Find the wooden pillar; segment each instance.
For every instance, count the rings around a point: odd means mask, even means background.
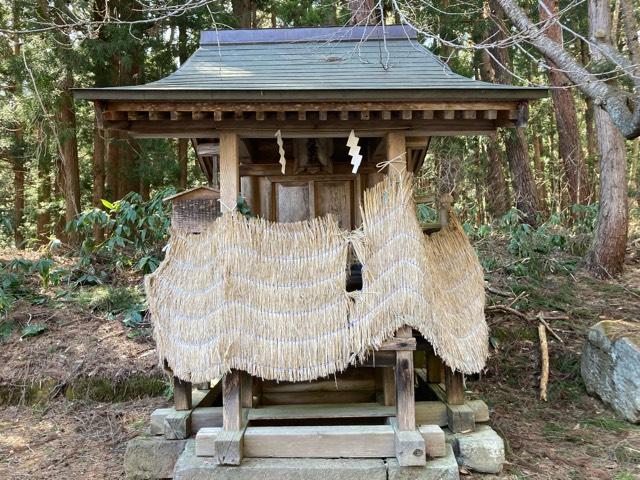
[[[246,427],[242,410],[241,394],[242,372],[233,370],[224,376],[223,381],[222,393],[223,401],[223,428],[218,434],[214,442],[215,460],[219,465],[238,465],[242,462],[244,441],[244,430]]]
[[[228,431],[239,430],[242,428],[243,419],[242,416],[241,391],[241,371],[234,370],[224,375],[222,391],[223,403],[223,429]]]
[[[414,367],[413,362],[413,351],[409,350],[396,351],[396,369],[395,373],[396,387],[396,398],[397,420],[399,430],[415,430],[416,426],[415,419]],[[401,338],[407,338],[412,336],[411,327],[402,327],[396,333],[396,337]]]
[[[389,161],[393,160],[393,162],[389,164],[388,171],[389,176],[390,175],[398,174],[407,171],[406,150],[406,145],[405,134],[400,132],[394,132],[386,134],[386,144],[387,160]]]
[[[239,159],[239,142],[238,135],[234,133],[222,132],[220,135],[220,156],[219,160],[220,164],[220,190],[221,212],[225,212],[234,210],[236,206],[237,198],[240,192]]]
[[[450,367],[445,367],[445,390],[447,398],[447,404],[452,405],[460,405],[464,404],[464,385],[463,374],[460,372],[454,372]]]
[[[177,377],[174,376],[173,380],[174,388],[174,402],[175,410],[190,410],[192,407],[192,386],[191,382],[182,381]]]
[[[396,418],[393,424],[395,431],[394,441],[397,460],[400,466],[424,466],[426,462],[425,440],[416,428],[415,408],[413,350],[397,350],[396,355]],[[408,338],[412,336],[412,329],[406,326],[399,329],[396,333],[396,338]]]

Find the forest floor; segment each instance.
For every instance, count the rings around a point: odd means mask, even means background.
[[[493,346],[488,366],[482,377],[466,382],[470,396],[484,399],[491,407],[493,426],[506,440],[508,462],[501,476],[471,474],[461,478],[480,479],[603,479],[626,480],[640,478],[640,429],[619,419],[599,401],[587,395],[580,378],[580,354],[587,329],[601,319],[623,319],[640,322],[640,243],[631,241],[625,274],[614,280],[595,280],[579,269],[565,269],[574,259],[562,258],[550,259],[557,267],[553,273],[523,274],[523,270],[515,268],[504,243],[496,239],[476,244],[488,272],[488,301],[487,320],[490,326]],[[0,331],[0,479],[110,479],[123,477],[123,457],[126,441],[143,432],[153,409],[168,405],[167,386],[157,363],[149,328],[125,328],[120,316],[105,313],[96,297],[105,294],[98,286],[79,293],[64,293],[65,287],[58,287],[50,293],[19,302],[0,326],[15,325],[13,330]],[[539,313],[545,317],[562,342],[549,335],[550,371],[548,402],[539,401],[540,354],[537,327]],[[30,324],[43,325],[44,333],[31,337],[19,335]],[[141,278],[127,278],[122,288],[135,288]],[[0,260],[17,255],[14,251],[0,252]],[[495,305],[507,306],[520,313],[506,312]]]

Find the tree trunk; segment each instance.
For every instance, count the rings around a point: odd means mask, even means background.
[[[587,256],[587,266],[595,274],[599,276],[615,275],[623,271],[628,229],[628,186],[626,176],[627,165],[624,139],[607,112],[600,108],[596,108],[594,113],[595,123],[600,155],[600,204],[595,235],[591,248]],[[608,0],[589,0],[589,27],[591,35],[608,35],[611,30],[611,18]],[[603,60],[602,53],[597,49],[593,49],[592,56],[595,62]]]
[[[94,125],[93,136],[93,143],[94,147],[92,168],[93,180],[93,192],[92,203],[95,208],[102,209],[102,199],[104,199],[105,181],[105,156],[106,152],[105,137],[105,131],[97,127],[97,120]],[[95,224],[93,231],[94,242],[98,243],[103,240],[103,229]]]
[[[232,0],[232,10],[233,14],[236,18],[238,23],[238,28],[251,28],[253,24],[253,18],[255,10],[255,2],[252,0]]]
[[[540,202],[535,182],[531,170],[526,134],[522,128],[516,128],[515,131],[505,131],[505,144],[508,162],[511,173],[511,178],[516,206],[524,214],[524,221],[534,227],[537,223],[537,216],[540,211]],[[510,83],[510,73],[508,69],[512,68],[511,59],[507,48],[493,48],[491,60],[496,80],[500,83]],[[507,36],[503,30],[502,20],[504,15],[500,6],[496,0],[489,0],[489,4],[494,16],[495,21],[491,28],[491,36],[494,41],[504,40]]]
[[[64,80],[59,113],[59,118],[62,138],[60,139],[63,174],[63,189],[65,201],[65,223],[67,224],[72,221],[76,217],[80,210],[80,186],[76,128],[76,119],[73,99],[70,90],[73,86],[73,79],[72,74],[68,69]],[[67,239],[71,244],[77,240],[75,234],[69,234]]]
[[[540,211],[538,194],[536,185],[531,171],[526,134],[522,128],[504,130],[505,144],[508,162],[510,169],[516,208],[523,213],[525,222],[533,226],[537,226],[537,217]]]
[[[501,217],[509,211],[510,203],[509,192],[503,169],[504,161],[500,152],[500,148],[498,139],[496,135],[491,135],[487,137],[486,144],[487,163],[486,172],[486,180],[488,188],[487,203],[489,212],[494,219]],[[490,56],[484,49],[481,53],[479,69],[480,77],[483,81],[490,82],[495,82],[495,74],[491,64]]]
[[[49,208],[49,204],[51,201],[51,169],[49,151],[45,147],[40,154],[38,160],[38,174],[37,197],[38,212],[36,222],[36,233],[37,241],[40,245],[45,243],[50,232],[50,228],[51,216]]]
[[[180,138],[177,143],[177,156],[179,171],[178,188],[182,190],[186,189],[188,173],[188,139]],[[187,27],[181,22],[178,26],[178,49],[180,65],[182,65],[188,59],[187,42],[188,37],[187,32]]]
[[[13,165],[14,183],[14,242],[17,249],[24,249],[24,238],[21,227],[23,222],[25,202],[25,175],[23,162],[17,160],[17,157],[14,157]],[[21,157],[20,160],[24,160]]]
[[[373,0],[348,0],[348,2],[350,13],[350,18],[349,23],[352,25],[361,25],[376,24],[378,20],[377,14],[373,11],[374,7],[374,3]]]
[[[113,201],[120,199],[119,195],[121,190],[119,186],[120,180],[120,143],[121,141],[119,132],[111,129],[106,136],[106,150],[105,187],[105,194],[108,200]]]
[[[540,208],[546,215],[549,211],[545,181],[544,165],[542,164],[541,151],[541,147],[542,141],[540,135],[535,135],[533,138],[533,148],[534,152],[533,163],[535,173],[537,190],[540,201]]]
[[[590,204],[592,200],[586,165],[579,135],[579,126],[573,94],[569,88],[572,84],[563,73],[554,65],[552,60],[547,57],[550,68],[548,75],[552,86],[551,92],[558,131],[559,154],[563,161],[565,177],[568,183],[570,199],[572,204]],[[557,0],[543,0],[539,5],[540,20],[547,20],[558,15],[558,5]],[[547,36],[558,44],[560,48],[564,48],[561,27],[557,22],[553,22],[546,30]]]

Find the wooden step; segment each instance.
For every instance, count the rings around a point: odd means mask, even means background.
[[[249,420],[274,420],[297,419],[321,419],[344,418],[367,418],[376,417],[381,418],[395,416],[395,407],[391,406],[385,406],[375,403],[353,403],[351,404],[304,404],[284,405],[266,406],[252,409],[249,413]]]

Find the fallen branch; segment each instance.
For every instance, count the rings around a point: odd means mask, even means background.
[[[541,366],[540,389],[540,399],[543,401],[547,401],[547,389],[549,373],[549,357],[546,333],[546,327],[542,322],[538,326],[538,332],[540,341],[541,355]]]
[[[561,343],[564,344],[564,342],[561,338],[552,328],[546,320],[569,320],[569,317],[565,315],[557,316],[545,316],[541,313],[534,317],[530,317],[510,306],[504,305],[493,305],[485,307],[485,311],[500,311],[511,314],[529,322],[533,322],[537,320]]]

